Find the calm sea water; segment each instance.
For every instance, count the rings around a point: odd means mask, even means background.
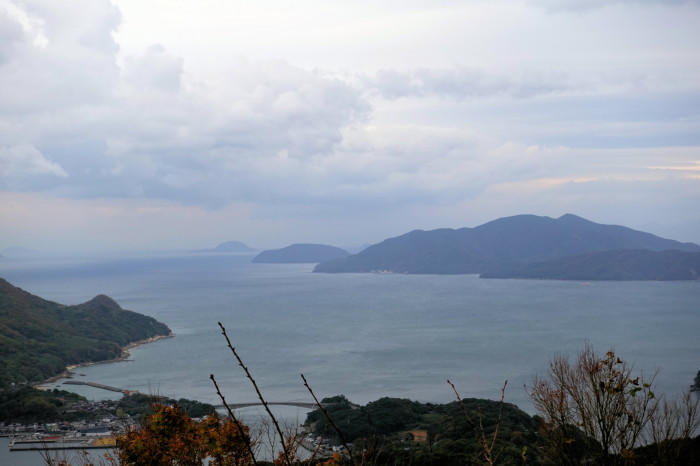
[[[497,398],[504,379],[509,381],[505,399],[533,412],[523,386],[546,371],[547,362],[555,353],[574,354],[589,340],[601,353],[613,347],[617,353],[647,374],[659,367],[658,390],[673,393],[687,389],[700,366],[700,282],[583,282],[480,279],[474,276],[397,275],[389,274],[313,274],[311,265],[250,264],[250,256],[222,255],[184,255],[73,261],[1,261],[0,276],[40,297],[68,304],[81,303],[102,292],[115,298],[124,308],[150,315],[168,324],[178,336],[132,350],[133,361],[80,368],[78,379],[148,392],[218,403],[209,375],[214,373],[229,402],[255,402],[255,393],[231,355],[217,327],[218,320],[225,325],[234,344],[269,401],[311,401],[298,376],[303,372],[320,398],[341,393],[360,404],[385,396],[404,397],[422,401],[445,402],[453,400],[447,377],[455,383],[463,397]],[[112,396],[111,392],[63,385],[95,399]],[[303,417],[294,407],[284,415]]]

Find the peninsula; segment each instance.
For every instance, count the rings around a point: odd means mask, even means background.
[[[62,373],[68,366],[117,359],[121,357],[130,344],[151,341],[156,338],[172,335],[168,326],[150,317],[123,309],[111,297],[99,295],[83,304],[68,306],[43,299],[19,288],[0,278],[0,389],[16,385],[37,383]]]

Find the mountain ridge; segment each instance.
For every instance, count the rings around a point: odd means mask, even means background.
[[[594,252],[621,249],[645,249],[658,251],[672,249],[690,252],[700,252],[700,246],[693,243],[683,243],[618,225],[599,224],[572,214],[565,214],[557,218],[526,214],[497,219],[472,228],[466,227],[457,229],[443,228],[432,230],[414,230],[371,246],[357,254],[319,264],[313,272],[338,273],[384,271],[398,273],[417,273],[450,274],[483,273],[523,264]]]

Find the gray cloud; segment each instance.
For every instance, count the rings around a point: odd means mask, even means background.
[[[32,145],[15,145],[17,146],[0,147],[0,173],[5,183],[16,182],[25,176],[40,175],[51,175],[63,178],[68,176],[64,169],[56,163],[49,160]]]
[[[140,90],[157,90],[169,92],[176,92],[180,90],[183,71],[183,59],[169,55],[161,44],[157,44],[148,48],[142,56],[127,58],[123,74],[128,85]]]
[[[371,89],[375,89],[383,96],[387,98],[437,96],[452,99],[461,99],[499,95],[503,95],[519,98],[524,98],[556,93],[568,90],[569,86],[563,76],[545,76],[541,75],[523,76],[516,78],[510,76],[487,73],[481,70],[461,67],[457,67],[449,69],[419,69],[409,72],[402,72],[391,70],[382,70],[372,77],[364,79],[365,85]]]
[[[698,188],[692,173],[647,168],[699,160],[698,69],[683,53],[668,62],[644,51],[613,67],[573,66],[531,63],[521,66],[461,65],[458,42],[453,65],[392,67],[370,72],[312,70],[280,60],[227,57],[219,73],[203,73],[167,45],[153,44],[124,55],[114,38],[122,17],[112,2],[87,0],[77,5],[85,17],[56,2],[23,2],[16,13],[0,15],[0,190],[44,193],[48,197],[75,200],[77,206],[107,197],[132,208],[138,199],[184,205],[210,220],[235,202],[250,207],[235,211],[266,224],[295,225],[300,236],[305,224],[323,229],[326,218],[339,222],[334,234],[342,235],[353,222],[369,218],[378,237],[393,224],[410,228],[413,215],[430,221],[421,227],[468,224],[463,216],[487,220],[494,215],[531,211],[528,202],[542,210],[553,192],[561,197],[560,207],[564,212],[566,199],[583,214],[601,198],[618,196],[627,208],[648,198],[645,187],[653,185],[655,195],[670,187],[684,185],[684,194],[673,191],[655,205],[669,205]],[[630,199],[623,199],[621,186],[634,191]],[[562,46],[561,63],[571,58]],[[169,204],[168,215],[176,215],[177,207]],[[482,214],[471,204],[487,206]]]
[[[9,148],[2,155],[5,162],[15,158],[11,170],[19,171],[15,147],[32,147],[56,162],[54,174],[63,169],[71,178],[31,178],[40,159],[22,158],[25,176],[13,178],[13,188],[23,190],[41,189],[72,197],[153,197],[208,204],[221,204],[237,198],[280,197],[285,186],[292,186],[298,181],[279,171],[282,166],[298,167],[319,156],[330,154],[342,138],[341,128],[365,116],[369,107],[358,91],[338,80],[296,68],[283,62],[250,62],[241,60],[233,73],[223,77],[219,83],[193,83],[183,86],[183,59],[169,54],[162,45],[151,46],[139,56],[126,57],[122,67],[117,66],[116,48],[111,35],[120,17],[109,2],[103,2],[102,9],[87,3],[103,29],[96,29],[94,24],[37,3],[25,11],[44,26],[48,42],[43,48],[28,42],[11,50],[0,76],[0,119],[0,142]],[[17,32],[18,25],[10,21],[4,30]]]
[[[12,52],[13,48],[24,40],[24,32],[21,25],[9,15],[7,11],[0,9],[0,65],[4,64],[8,59]]]

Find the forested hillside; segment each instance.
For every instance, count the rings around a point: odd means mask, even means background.
[[[100,295],[83,304],[68,306],[45,300],[14,286],[5,280],[0,278],[0,388],[15,383],[37,382],[62,372],[67,365],[115,358],[121,355],[123,347],[129,343],[157,336],[170,334],[170,329],[153,318],[123,309],[111,298]]]

